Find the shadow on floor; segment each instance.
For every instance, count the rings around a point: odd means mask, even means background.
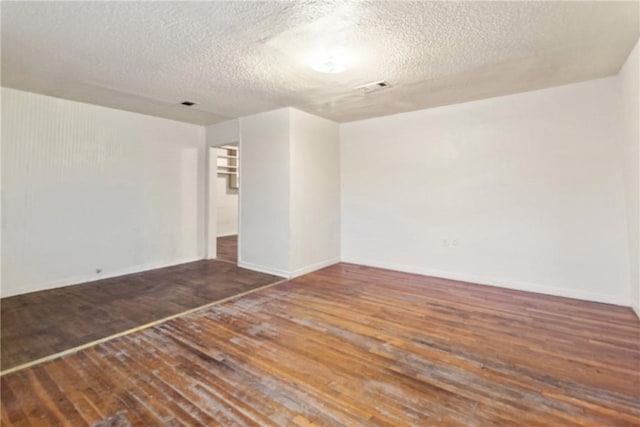
[[[149,323],[278,281],[279,277],[240,268],[230,263],[213,260],[202,260],[190,263],[92,282],[4,298],[0,300],[1,328],[1,368],[5,370]]]

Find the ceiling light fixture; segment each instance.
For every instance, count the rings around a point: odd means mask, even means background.
[[[348,55],[342,49],[329,52],[323,52],[311,55],[309,59],[309,64],[313,70],[324,73],[336,74],[346,71],[351,65]]]

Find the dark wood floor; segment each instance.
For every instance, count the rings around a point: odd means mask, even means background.
[[[289,426],[640,426],[640,322],[628,308],[493,288],[345,264],[340,264],[113,340],[51,362],[1,377],[2,425],[151,426],[160,425]]]
[[[232,235],[230,236],[217,237],[217,259],[232,262],[237,264],[238,243],[237,245],[238,235]]]
[[[130,329],[280,280],[278,277],[243,269],[225,262],[203,260],[186,264],[72,286],[43,291],[0,299],[1,327],[1,363],[4,370]]]

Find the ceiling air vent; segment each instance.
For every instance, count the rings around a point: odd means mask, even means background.
[[[197,103],[192,101],[187,100],[182,102],[181,101],[181,105],[190,107],[196,105],[197,105]]]
[[[391,87],[391,86],[388,82],[384,81],[376,81],[378,82],[374,82],[359,86],[355,88],[358,91],[362,94],[368,94],[374,92]]]

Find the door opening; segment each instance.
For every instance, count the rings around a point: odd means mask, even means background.
[[[240,175],[239,160],[239,147],[236,143],[210,148],[210,168],[209,181],[211,199],[210,204],[210,223],[215,231],[215,236],[210,236],[210,240],[215,238],[215,245],[210,245],[212,250],[215,246],[215,253],[209,256],[222,261],[231,262],[237,265],[238,255],[238,212]]]

